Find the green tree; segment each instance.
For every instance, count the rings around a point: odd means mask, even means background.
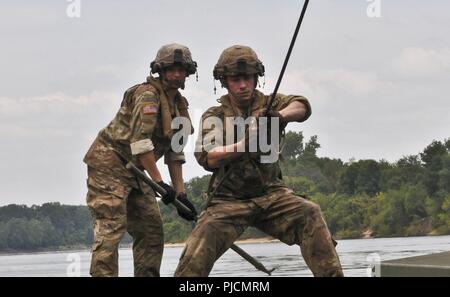
[[[352,195],[356,193],[356,180],[358,175],[359,165],[356,163],[351,163],[350,165],[346,165],[338,183],[338,188],[340,193],[344,193],[348,195]]]
[[[341,177],[340,184],[339,189],[340,187],[341,192],[345,193],[349,195],[353,195],[359,193],[364,193],[372,196],[379,192],[381,188],[380,187],[381,174],[380,170],[379,165],[376,161],[372,160],[360,160],[349,165],[344,171]]]
[[[44,230],[39,221],[34,219],[28,220],[24,218],[12,218],[6,225],[7,240],[9,248],[21,250],[26,250],[38,248],[42,246],[42,242]]]
[[[439,141],[433,141],[430,145],[426,147],[422,153],[420,154],[421,158],[424,163],[425,171],[424,183],[426,187],[429,194],[432,195],[436,193],[439,189],[439,173],[443,168],[443,160],[444,156],[448,155],[447,145]]]
[[[5,223],[0,221],[0,251],[2,250],[6,250],[8,248],[7,239],[6,225]]]
[[[310,138],[310,140],[305,144],[304,153],[304,154],[309,156],[312,157],[316,157],[317,150],[320,148],[320,145],[317,140],[318,140],[318,137],[315,135]]]
[[[338,187],[339,179],[344,169],[344,163],[339,159],[331,159],[326,157],[324,158],[320,158],[317,160],[317,164],[320,170],[323,175],[324,179],[318,181],[316,186],[317,190],[321,192],[330,194],[336,192]]]
[[[12,218],[25,218],[29,219],[33,217],[35,213],[33,209],[34,208],[30,208],[25,205],[10,204],[2,207],[0,207],[0,221],[6,222],[10,220]]]
[[[310,180],[304,177],[300,176],[290,177],[288,176],[283,179],[288,187],[294,190],[294,191],[297,195],[306,196],[310,196],[314,194],[315,192],[315,188],[314,183]]]
[[[449,234],[450,232],[450,193],[444,200],[441,207],[442,211],[442,212],[437,215],[438,219],[440,223],[439,227],[440,231],[439,233],[444,234]]]
[[[438,184],[438,188],[446,193],[450,193],[450,153],[445,154],[447,155],[442,156],[442,167],[440,171],[438,173],[438,180],[439,178]]]
[[[302,132],[298,132],[298,133],[290,131],[286,133],[283,146],[283,150],[282,155],[285,160],[294,160],[301,156],[303,153],[303,140],[304,138]]]
[[[403,236],[409,225],[414,223],[426,217],[427,215],[425,207],[425,203],[427,195],[426,190],[420,185],[410,185],[406,184],[397,190],[391,190],[384,194],[379,196],[377,209],[378,211],[372,219],[371,225],[376,232],[381,236]]]

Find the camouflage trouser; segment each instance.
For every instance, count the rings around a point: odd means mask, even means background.
[[[288,189],[282,189],[268,195],[249,200],[237,201],[222,201],[214,199],[212,204],[201,215],[197,225],[189,237],[174,276],[208,276],[215,262],[233,243],[244,231],[249,226],[253,226],[289,245],[298,244],[301,249],[301,253],[307,264],[315,276],[343,276],[342,270],[338,256],[335,250],[335,243],[331,237],[318,205],[294,194]]]
[[[88,187],[87,202],[93,218],[94,226],[94,243],[92,249],[92,257],[90,273],[93,276],[118,276],[118,252],[119,244],[126,231],[133,237],[134,276],[159,276],[163,247],[163,233],[161,216],[154,192],[149,188],[142,185],[141,190],[133,189],[117,178],[95,170],[88,167]]]

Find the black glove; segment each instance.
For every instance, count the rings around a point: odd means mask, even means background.
[[[167,205],[171,203],[175,200],[176,194],[175,190],[169,185],[165,183],[162,181],[161,181],[156,184],[160,185],[166,192],[166,194],[164,195],[160,195],[162,196],[161,199],[163,202],[163,203]]]
[[[278,117],[279,119],[279,123],[282,127],[286,125],[287,125],[287,123],[285,119],[281,114],[279,111],[273,110],[268,110],[266,114],[266,115],[269,119],[269,121],[271,117]]]
[[[271,119],[272,117],[276,117],[279,118],[279,122],[280,126],[284,126],[287,125],[286,119],[283,117],[279,111],[273,109],[269,109],[266,107],[264,107],[260,109],[257,114],[256,117],[258,119],[261,117],[267,117],[268,124],[270,125],[271,123]]]
[[[186,220],[191,221],[192,221],[196,218],[197,214],[197,211],[193,203],[188,200],[186,193],[179,193],[177,197],[176,198],[183,204],[191,210],[188,212],[181,208],[177,208],[177,211],[180,216]]]

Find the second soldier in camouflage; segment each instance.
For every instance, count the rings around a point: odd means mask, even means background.
[[[261,152],[249,152],[249,137],[227,143],[227,135],[230,129],[235,129],[227,125],[227,119],[238,117],[247,118],[251,117],[260,118],[267,116],[278,120],[281,130],[290,122],[303,122],[311,115],[311,108],[307,99],[301,96],[287,96],[277,93],[270,107],[267,107],[269,97],[255,89],[259,76],[264,75],[264,66],[250,47],[237,45],[224,50],[214,70],[214,78],[220,80],[223,86],[227,88],[228,94],[219,99],[219,106],[209,108],[202,116],[202,131],[197,142],[196,157],[200,165],[213,174],[210,184],[208,206],[201,214],[197,225],[189,237],[174,276],[208,276],[215,262],[250,225],[289,245],[299,244],[303,258],[315,276],[343,276],[339,259],[335,249],[334,242],[323,218],[319,206],[303,197],[295,195],[283,182],[278,159],[268,163],[261,162]],[[210,119],[220,120],[224,125],[209,125]],[[211,143],[225,143],[226,145],[208,145]]]
[[[148,172],[153,179],[166,189],[167,193],[162,199],[167,205],[176,197],[191,209],[191,213],[179,213],[187,219],[192,220],[196,213],[195,208],[185,196],[181,165],[186,161],[183,152],[171,150],[171,139],[175,132],[171,127],[172,119],[176,117],[184,117],[189,126],[187,131],[192,132],[188,111],[188,101],[179,93],[178,88],[184,88],[185,78],[196,72],[196,66],[187,47],[177,44],[169,44],[161,48],[151,66],[152,73],[159,73],[158,77],[149,76],[146,82],[134,86],[126,91],[119,111],[107,127],[101,130],[83,160],[88,165],[88,185],[87,204],[92,214],[94,225],[94,239],[90,272],[92,276],[118,276],[118,253],[119,243],[127,230],[133,238],[134,276],[159,276],[164,241],[161,217],[154,191],[128,171],[125,166],[130,161]],[[169,169],[173,187],[162,181],[161,175],[156,165],[156,161],[163,156]]]

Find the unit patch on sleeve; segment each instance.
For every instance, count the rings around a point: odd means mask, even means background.
[[[147,104],[142,107],[142,113],[145,115],[149,115],[156,114],[158,111],[158,105],[152,104]]]

